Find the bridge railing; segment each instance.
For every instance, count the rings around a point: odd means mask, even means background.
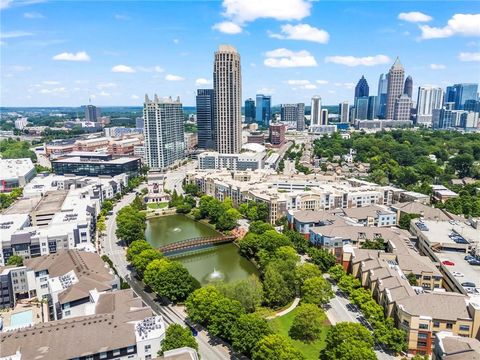
[[[183,240],[178,242],[166,245],[159,248],[162,253],[174,252],[173,251],[184,249],[193,248],[203,245],[227,242],[235,240],[236,236],[222,236],[220,237],[201,237],[190,239]]]

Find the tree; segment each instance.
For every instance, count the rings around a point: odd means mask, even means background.
[[[340,322],[333,326],[329,327],[326,338],[326,345],[320,356],[320,359],[325,360],[354,360],[358,359],[363,360],[372,360],[377,359],[372,349],[374,343],[373,338],[369,331],[362,325],[360,323]]]
[[[400,216],[399,222],[399,226],[400,228],[405,230],[409,230],[410,226],[410,223],[412,219],[419,218],[420,216],[420,214],[412,214],[402,213]]]
[[[23,266],[23,259],[21,256],[17,255],[11,255],[8,259],[6,263],[7,266],[12,266],[10,265],[19,266]]]
[[[279,248],[283,246],[292,246],[290,239],[285,235],[278,232],[274,230],[268,230],[259,235],[260,243],[260,248],[261,248],[271,253],[275,252]]]
[[[307,239],[301,234],[295,231],[286,229],[283,233],[289,238],[297,252],[303,254],[307,252],[309,244],[308,243]]]
[[[157,259],[162,259],[163,255],[156,249],[151,248],[144,250],[140,253],[134,256],[131,262],[135,269],[139,277],[142,278],[147,267],[151,262]]]
[[[235,209],[231,208],[227,210],[227,211],[220,215],[216,224],[217,229],[223,231],[227,230],[231,230],[237,226],[237,222],[241,217],[240,213]]]
[[[407,273],[407,277],[406,275],[408,282],[409,280],[410,285],[415,286],[419,285],[418,284],[418,282],[415,274],[411,273],[409,273],[408,275]]]
[[[240,302],[224,297],[220,297],[213,305],[210,321],[207,326],[208,331],[214,336],[218,336],[228,341],[232,339],[232,336],[237,319],[245,312]]]
[[[222,284],[218,286],[219,291],[225,296],[238,301],[241,303],[246,312],[253,312],[261,305],[263,297],[263,289],[262,284],[258,278],[258,277],[254,275],[250,275],[247,279],[240,280],[231,284]]]
[[[338,282],[338,286],[341,290],[346,292],[349,294],[355,289],[361,287],[361,283],[360,280],[351,275],[344,275]]]
[[[313,304],[320,306],[327,304],[334,295],[329,282],[322,277],[319,276],[306,279],[301,288],[302,296],[302,302],[306,303]]]
[[[373,349],[368,347],[363,343],[359,341],[351,341],[340,344],[338,347],[331,349],[324,349],[321,355],[320,359],[323,360],[377,360],[377,357]]]
[[[318,265],[321,271],[324,272],[328,271],[331,267],[335,265],[336,261],[336,259],[334,255],[328,251],[324,249],[313,248],[309,248],[307,252],[311,259],[314,264]]]
[[[119,211],[116,218],[117,224],[116,236],[124,241],[128,244],[136,240],[145,238],[146,220],[145,214],[137,210],[130,206],[126,206]]]
[[[131,262],[136,255],[140,254],[143,250],[152,249],[154,248],[145,240],[136,240],[131,243],[128,248],[127,251],[126,257],[127,261]]]
[[[273,226],[271,224],[261,221],[254,221],[250,224],[249,228],[249,232],[251,233],[258,234],[263,234],[265,231],[270,230],[274,230]]]
[[[317,305],[311,304],[303,304],[296,308],[296,314],[293,320],[292,325],[289,331],[289,334],[291,338],[305,342],[310,342],[316,340],[319,336],[326,318],[325,314],[319,309]]]
[[[267,321],[263,318],[255,314],[243,314],[238,319],[232,332],[232,344],[235,350],[240,352],[250,357],[253,348],[257,342],[265,336],[271,334],[272,332]]]
[[[216,300],[222,296],[218,289],[211,285],[194,290],[196,291],[189,295],[185,303],[186,309],[188,316],[193,322],[205,325],[209,323],[212,317],[213,309],[213,304]]]
[[[362,249],[384,250],[386,249],[386,245],[384,240],[381,238],[377,238],[373,240],[371,240],[367,239],[361,246]]]
[[[260,240],[259,235],[255,234],[256,233],[248,232],[239,242],[240,254],[245,257],[248,258],[252,259],[257,257],[258,252],[260,248]]]
[[[397,353],[407,350],[408,346],[406,340],[406,334],[403,330],[396,328],[394,322],[392,318],[388,318],[383,321],[379,321],[374,323],[374,335],[378,342]]]
[[[459,154],[449,160],[449,165],[457,172],[459,177],[461,178],[469,176],[471,172],[474,160],[475,160],[472,155],[468,154]]]
[[[331,278],[336,281],[340,280],[346,273],[342,265],[338,264],[329,269],[328,272]]]
[[[99,234],[102,234],[106,229],[105,217],[102,215],[101,215],[98,220],[96,224],[97,230]]]
[[[269,265],[266,269],[264,281],[264,295],[265,301],[268,306],[275,307],[280,307],[287,304],[293,297],[293,293],[291,289],[288,285],[281,273],[273,265]]]
[[[189,329],[184,327],[179,324],[170,324],[166,330],[165,337],[161,344],[161,349],[157,355],[162,356],[165,351],[171,350],[183,347],[189,347],[198,350],[198,345],[194,337]]]
[[[297,282],[297,286],[300,288],[304,283],[306,279],[317,277],[322,275],[321,271],[319,270],[318,266],[315,265],[311,263],[303,263],[295,267],[295,275]]]
[[[144,282],[151,287],[160,297],[164,297],[173,302],[184,301],[199,285],[199,283],[190,275],[188,271],[183,265],[176,261],[170,261],[164,258],[154,260],[148,264],[144,273]]]
[[[252,352],[252,360],[303,360],[306,358],[298,350],[294,348],[290,341],[286,338],[280,335],[276,334],[272,334],[264,337],[256,344]]]

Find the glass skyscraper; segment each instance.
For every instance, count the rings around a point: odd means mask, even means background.
[[[256,97],[256,122],[263,125],[268,126],[271,118],[271,96],[267,96],[262,94],[257,94]]]
[[[462,110],[464,107],[466,101],[471,100],[477,100],[478,84],[472,83],[463,83],[459,84],[455,84],[451,87],[447,87],[447,93],[446,97],[448,102],[455,102],[455,110]]]
[[[255,102],[253,99],[249,98],[250,99],[245,100],[245,123],[251,123],[255,122],[255,115],[256,117],[255,108]]]
[[[197,123],[198,148],[205,149],[214,149],[215,147],[214,127],[215,123],[214,120],[215,108],[214,89],[198,89],[196,99]]]
[[[387,100],[388,80],[386,75],[381,73],[378,84],[377,101],[377,117],[383,119],[385,118],[386,114]]]
[[[360,97],[356,98],[355,105],[355,119],[362,120],[363,120],[367,119],[368,115],[369,97],[367,96],[363,96],[365,97]]]
[[[367,81],[363,75],[362,76],[361,78],[358,82],[355,88],[355,99],[359,97],[368,97],[369,95],[369,86]]]

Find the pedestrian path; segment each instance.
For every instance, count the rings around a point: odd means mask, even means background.
[[[298,305],[301,299],[297,297],[298,298],[295,298],[291,305],[286,309],[279,312],[274,315],[270,316],[266,318],[268,320],[285,315],[294,310]]]

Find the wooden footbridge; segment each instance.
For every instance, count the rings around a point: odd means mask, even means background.
[[[196,250],[200,248],[206,248],[215,245],[234,241],[236,238],[236,236],[231,235],[229,236],[207,237],[201,237],[193,238],[170,244],[162,246],[158,249],[166,256],[175,255],[182,253]]]

